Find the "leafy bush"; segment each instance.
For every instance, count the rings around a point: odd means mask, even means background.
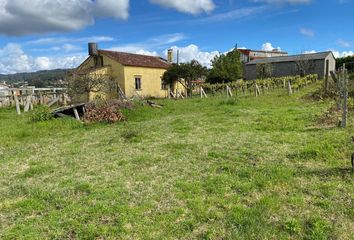
[[[350,80],[354,80],[354,72],[353,72],[349,74],[349,78]]]
[[[37,122],[48,121],[52,119],[54,117],[50,108],[46,106],[37,106],[31,114],[31,118],[30,118],[32,122]]]

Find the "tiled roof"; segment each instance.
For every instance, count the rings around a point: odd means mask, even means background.
[[[120,52],[103,50],[99,50],[99,53],[105,55],[110,58],[116,61],[125,66],[147,67],[150,68],[159,68],[166,69],[170,67],[170,64],[164,59],[160,57],[143,55],[135,54]]]
[[[247,65],[251,65],[265,63],[269,63],[288,62],[292,62],[302,60],[315,60],[324,59],[330,54],[334,55],[333,54],[333,53],[329,51],[330,52],[325,52],[309,54],[305,54],[288,56],[271,57],[260,59],[256,59],[246,64]]]

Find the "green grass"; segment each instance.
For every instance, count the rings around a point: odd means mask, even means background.
[[[134,110],[125,110],[128,121],[111,125],[101,124],[85,125],[72,120],[65,119],[34,123],[30,121],[30,115],[15,116],[15,109],[0,109],[0,239],[334,239],[352,239],[354,235],[353,178],[349,161],[353,146],[350,139],[354,129],[353,119],[349,118],[349,128],[343,129],[319,125],[317,121],[333,103],[327,102],[311,102],[301,97],[313,88],[289,97],[283,92],[275,92],[266,96],[229,99],[219,96],[206,99],[178,100],[159,100],[165,108],[157,109],[141,106]]]

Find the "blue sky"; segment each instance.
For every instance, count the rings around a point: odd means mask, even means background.
[[[353,55],[354,45],[354,32],[352,28],[354,20],[354,0],[348,0],[193,0],[37,0],[0,0],[0,73],[12,73],[50,69],[75,67],[87,57],[87,42],[98,42],[100,48],[138,53],[165,56],[167,48],[180,49],[182,61],[198,60],[208,67],[212,58],[217,54],[227,52],[235,46],[256,49],[270,50],[278,47],[291,54],[332,50],[336,56]]]

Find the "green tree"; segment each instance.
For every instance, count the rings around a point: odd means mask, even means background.
[[[354,72],[354,56],[346,56],[348,57],[337,58],[336,61],[336,65],[337,69],[338,69],[343,66],[344,62],[346,65],[346,67],[350,73]]]
[[[194,80],[196,80],[206,76],[207,72],[207,71],[206,67],[202,66],[198,61],[194,60],[190,62],[186,63],[182,63],[178,65],[174,64],[164,73],[163,77],[163,81],[168,84],[171,84],[177,81],[181,83],[187,90],[187,95],[190,96],[192,95],[192,87],[193,89],[192,82]]]
[[[209,73],[207,78],[207,82],[212,83],[224,83],[236,81],[242,78],[243,76],[243,70],[239,51],[235,49],[235,50],[232,51],[226,54],[222,54],[215,57],[212,61],[212,68]]]

